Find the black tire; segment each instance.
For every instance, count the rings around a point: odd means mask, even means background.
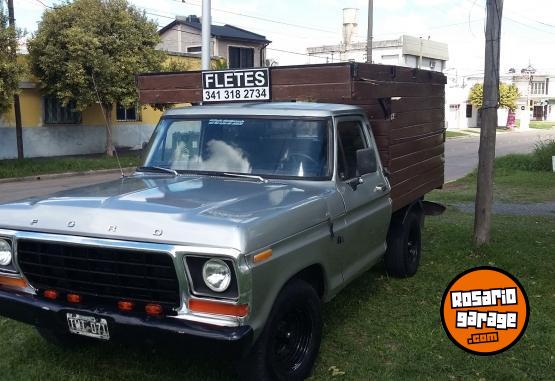
[[[388,244],[388,248],[385,255],[385,265],[387,273],[391,276],[401,278],[414,276],[417,271],[421,256],[421,228],[423,217],[421,213],[413,212],[409,212],[404,221],[394,220],[391,223],[387,238]]]
[[[40,336],[46,341],[58,347],[66,349],[71,349],[82,346],[90,344],[92,340],[87,340],[86,338],[67,332],[63,332],[41,327],[35,327]]]
[[[241,380],[254,381],[284,380],[291,381],[303,380],[310,376],[320,346],[322,332],[321,303],[317,293],[313,287],[305,281],[296,279],[289,282],[281,291],[276,300],[264,329],[254,346],[246,358],[240,360],[238,371]]]

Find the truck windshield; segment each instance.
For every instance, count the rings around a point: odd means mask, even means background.
[[[320,179],[329,178],[330,174],[329,154],[331,122],[326,119],[294,119],[226,117],[213,117],[194,119],[163,119],[155,130],[147,149],[144,167],[158,167],[175,170],[180,173],[228,173],[257,175],[267,178],[291,178]]]

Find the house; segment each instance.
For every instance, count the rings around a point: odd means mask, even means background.
[[[448,45],[441,42],[405,35],[403,35],[396,39],[388,40],[377,40],[372,42],[372,63],[412,67],[441,72],[445,69],[448,58]],[[307,48],[310,63],[326,63],[351,61],[358,62],[366,62],[367,56],[367,41],[358,42],[353,40],[358,30],[358,9],[346,7],[343,11],[343,39],[340,44],[319,46]]]
[[[520,96],[517,100],[517,108],[515,112],[516,120],[520,121],[521,128],[527,128],[530,121],[554,121],[555,126],[555,90],[553,84],[555,80],[555,73],[537,72],[531,65],[517,73],[513,68],[506,74],[500,75],[500,81],[507,84],[514,84],[519,91]],[[447,129],[472,128],[481,126],[481,111],[467,102],[470,90],[474,84],[483,83],[484,79],[483,75],[474,75],[457,78],[449,74],[448,79],[448,85],[446,89],[446,124]],[[503,109],[498,109],[498,123],[501,127],[506,125],[509,110]]]
[[[217,56],[225,58],[228,63],[228,67],[232,69],[239,68],[248,68],[264,66],[266,55],[266,48],[271,42],[264,36],[227,24],[225,25],[211,25],[211,56]],[[202,24],[199,17],[193,15],[185,17],[179,16],[173,21],[159,30],[162,41],[158,48],[167,52],[188,53],[201,55],[202,46]]]
[[[41,157],[101,153],[105,151],[105,122],[99,105],[94,105],[80,112],[75,110],[71,101],[65,107],[53,96],[44,95],[40,89],[40,83],[35,78],[27,78],[20,82],[20,99],[25,157]],[[163,112],[147,105],[143,106],[137,105],[127,108],[120,104],[114,104],[112,111],[112,126],[114,140],[116,147],[140,147],[148,141],[160,117]],[[0,159],[17,158],[15,122],[15,115],[13,109],[4,114],[0,114]],[[166,64],[172,61],[179,61],[191,70],[199,70],[201,66],[200,57],[194,54],[183,53],[168,56]],[[23,55],[20,60],[26,60]]]

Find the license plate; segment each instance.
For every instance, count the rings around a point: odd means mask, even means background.
[[[71,313],[66,313],[67,318],[69,331],[74,334],[105,340],[109,340],[110,338],[107,320],[103,318],[98,318],[91,316],[87,316]]]

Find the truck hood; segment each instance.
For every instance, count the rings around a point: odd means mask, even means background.
[[[154,175],[150,176],[135,176],[101,184],[64,191],[45,198],[36,198],[0,205],[0,228],[82,236],[185,245],[232,248],[245,253],[265,246],[329,219],[327,200],[336,189],[329,182],[287,181],[272,181],[265,183],[244,179],[233,179],[203,176],[189,176],[171,177]]]

